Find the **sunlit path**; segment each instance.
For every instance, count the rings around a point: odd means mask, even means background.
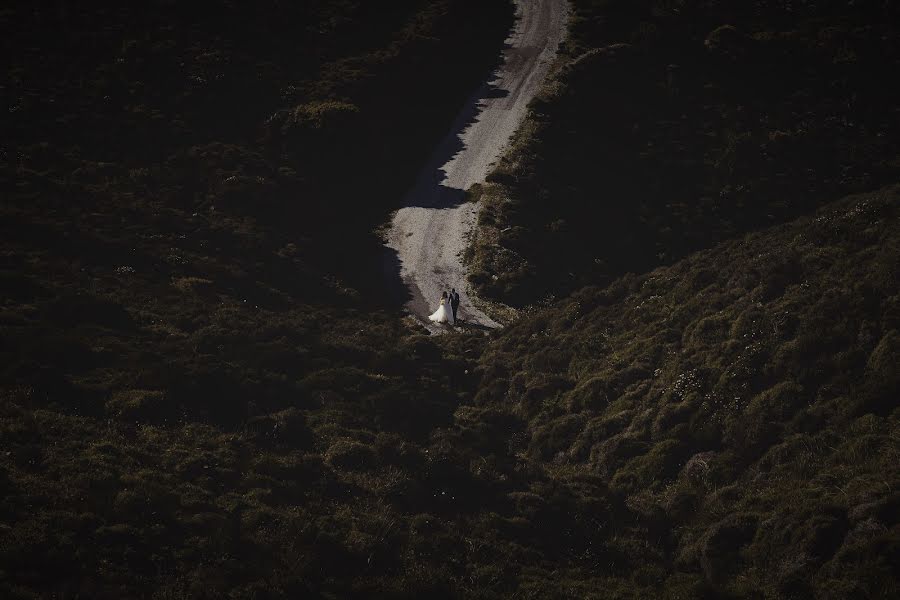
[[[518,0],[516,25],[508,40],[501,67],[470,99],[457,118],[450,132],[438,146],[392,220],[387,245],[398,253],[401,275],[412,296],[407,308],[417,317],[424,317],[434,310],[442,290],[454,288],[461,294],[460,318],[470,324],[493,328],[500,325],[474,306],[462,261],[462,254],[476,219],[478,208],[474,202],[464,202],[464,191],[474,184],[483,181],[493,163],[499,156],[525,115],[528,103],[536,95],[566,30],[568,6],[564,0]]]

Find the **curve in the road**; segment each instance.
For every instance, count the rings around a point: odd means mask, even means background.
[[[528,103],[535,95],[548,72],[550,64],[565,33],[568,17],[568,3],[564,0],[516,0],[517,18],[503,54],[502,66],[470,99],[458,116],[450,132],[437,147],[398,211],[394,214],[387,236],[387,246],[397,252],[401,278],[410,290],[409,312],[424,319],[436,308],[442,290],[456,289],[461,295],[460,320],[468,325],[492,328],[500,325],[473,304],[461,257],[475,222],[478,208],[476,204],[464,201],[464,192],[472,185],[483,181],[493,163],[499,156],[525,115]]]

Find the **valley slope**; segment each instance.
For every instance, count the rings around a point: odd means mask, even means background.
[[[566,53],[587,58],[563,68],[573,97],[558,104],[552,86],[536,103],[510,154],[481,192],[485,211],[477,254],[494,233],[500,254],[516,239],[545,259],[523,274],[475,256],[482,291],[526,306],[508,327],[490,334],[462,331],[436,338],[403,315],[407,296],[394,270],[384,273],[375,226],[386,219],[471,93],[495,69],[514,16],[510,2],[411,0],[399,2],[258,2],[250,7],[212,0],[188,4],[159,1],[135,9],[109,2],[41,7],[22,1],[0,11],[10,84],[3,92],[0,228],[0,596],[12,598],[294,598],[889,598],[897,595],[898,519],[898,187],[878,187],[892,172],[894,143],[891,113],[844,109],[824,95],[838,116],[862,115],[863,129],[842,124],[838,146],[798,129],[772,139],[852,159],[843,184],[810,189],[821,177],[796,169],[768,194],[711,211],[700,202],[691,244],[672,246],[672,207],[650,188],[671,157],[700,160],[689,153],[603,151],[619,167],[621,190],[641,172],[641,192],[600,221],[587,219],[577,199],[601,194],[596,157],[586,151],[582,132],[642,130],[612,112],[579,121],[597,96],[575,80],[600,70],[622,84],[630,49],[588,52],[584,39],[617,23],[648,38],[664,36],[671,11],[744,3],[578,2]],[[580,267],[632,254],[574,252],[601,224],[613,243],[639,230],[655,256],[589,272]],[[849,61],[866,38],[894,62],[889,40],[864,35],[890,26],[876,20],[865,31],[816,29],[836,57]],[[749,145],[737,142],[725,153],[731,191],[769,171],[765,161],[743,176]],[[611,107],[642,106],[646,86],[606,86],[619,94]],[[544,209],[572,211],[576,221],[530,230]],[[696,89],[676,78],[674,110],[694,106]],[[653,147],[676,143],[675,126],[654,130]],[[578,158],[551,182],[545,169]],[[531,144],[541,131],[557,131],[552,144]],[[737,205],[757,217],[733,221]],[[648,219],[636,230],[633,206]],[[720,181],[696,179],[718,193]]]
[[[469,260],[472,281],[479,294],[517,307],[566,294],[584,285],[603,285],[628,272],[642,272],[741,234],[791,220],[850,193],[866,191],[900,180],[900,87],[892,73],[900,71],[897,4],[877,1],[845,2],[661,2],[654,0],[574,0],[571,33],[561,49],[559,69],[535,100],[508,153],[475,196],[483,203]]]

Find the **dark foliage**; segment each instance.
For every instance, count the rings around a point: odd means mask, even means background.
[[[836,202],[809,218],[727,243],[648,274],[621,278],[605,289],[587,287],[548,308],[527,312],[482,355],[477,406],[498,421],[517,422],[518,459],[584,501],[583,479],[593,478],[598,489],[609,489],[602,503],[567,516],[592,520],[589,554],[570,556],[569,575],[558,582],[569,598],[609,585],[605,578],[620,580],[620,593],[610,589],[599,597],[653,597],[888,598],[899,592],[894,569],[900,540],[897,375],[900,244],[900,188],[894,187]],[[540,539],[574,542],[576,533],[558,531]],[[591,568],[601,547],[602,569]]]
[[[432,340],[385,296],[377,241],[372,234],[468,93],[488,73],[512,18],[509,3],[468,0],[405,0],[398,2],[152,2],[133,7],[96,0],[88,3],[15,3],[0,10],[5,67],[0,226],[0,596],[12,598],[426,597],[791,598],[893,597],[897,592],[899,462],[897,458],[898,189],[845,199],[806,219],[739,239],[652,272],[581,290],[555,305],[524,312],[519,322],[489,339],[477,333]],[[585,53],[580,41],[620,21],[624,32],[648,9],[643,3],[580,3],[568,58]],[[721,27],[722,5],[675,2],[657,8],[719,12],[701,28],[723,60],[739,59],[748,42],[737,28]],[[524,131],[567,122],[547,97]],[[536,239],[525,221],[503,234],[525,252]],[[615,164],[647,174],[668,167],[631,156]],[[632,50],[616,46],[584,60],[628,60]],[[771,19],[773,9],[764,3],[749,17],[733,2],[735,18]],[[807,208],[845,189],[834,187],[819,199],[783,191]],[[632,226],[628,203],[614,217],[622,229]],[[535,274],[555,285],[549,260]],[[671,216],[659,206],[657,235]],[[638,104],[642,98],[623,88],[621,100]]]
[[[397,511],[428,511],[434,492],[422,450],[432,429],[449,424],[479,339],[458,342],[468,355],[449,356],[398,314],[398,304],[385,295],[379,240],[370,232],[397,201],[468,95],[493,69],[513,17],[509,3],[462,0],[405,0],[397,2],[147,2],[135,6],[100,1],[12,4],[0,9],[4,71],[0,179],[4,191],[0,212],[0,411],[0,597],[219,597],[224,594],[296,596],[314,588],[349,595],[358,583],[396,572],[399,562]]]
[[[517,307],[551,296],[560,297],[586,284],[604,285],[626,272],[642,272],[748,231],[790,220],[847,194],[896,182],[900,176],[900,87],[894,73],[900,71],[897,3],[877,1],[848,2],[576,0],[572,33],[563,50],[557,74],[531,106],[531,114],[512,151],[479,194],[484,205],[473,255],[473,282],[485,294]]]

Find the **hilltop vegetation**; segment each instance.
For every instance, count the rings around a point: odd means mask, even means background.
[[[375,226],[382,221],[468,94],[492,68],[512,19],[510,3],[452,0],[256,2],[252,9],[227,2],[149,2],[136,9],[98,0],[49,8],[21,2],[0,10],[7,71],[0,180],[9,193],[0,205],[0,592],[3,598],[437,597],[506,598],[889,598],[897,595],[898,529],[898,198],[897,186],[833,202],[813,215],[731,240],[658,269],[695,242],[660,257],[560,279],[558,257],[582,259],[559,240],[585,244],[582,234],[546,238],[520,220],[514,233],[548,251],[525,277],[502,275],[493,291],[527,300],[595,281],[558,302],[522,311],[519,321],[489,338],[463,331],[436,341],[399,312],[400,301],[385,285]],[[557,208],[587,218],[569,199],[592,192],[583,174],[597,171],[564,107],[580,110],[598,98],[575,81],[544,96],[515,147],[484,192],[486,218],[519,219],[550,192]],[[715,15],[696,27],[704,36],[723,19],[722,3],[659,3],[650,11],[655,27],[633,25],[651,10],[645,2],[580,2],[565,57],[588,56],[563,69],[561,79],[594,60],[585,43],[600,31],[642,31],[655,39],[681,39],[674,8]],[[777,198],[800,203],[775,215],[778,221],[889,176],[896,139],[848,129],[822,153],[872,157],[871,165],[815,195],[803,187],[825,178],[787,176]],[[606,148],[622,175],[668,173],[667,153],[652,151],[653,161]],[[672,214],[663,198],[644,189],[653,221],[640,235],[666,246]],[[585,159],[567,170],[572,196],[549,184],[544,165],[560,166],[580,148]],[[746,213],[701,246],[765,222],[747,196]],[[634,226],[631,202],[602,222],[612,232]],[[695,224],[694,235],[737,214],[732,205]],[[755,27],[775,14],[768,3],[755,3],[749,22]],[[546,131],[565,132],[572,144],[536,145]],[[622,117],[605,113],[583,131],[616,126]],[[619,87],[621,104],[640,102],[639,87]],[[682,108],[695,106],[690,84],[681,82]],[[851,28],[844,41],[854,50],[864,34]],[[862,114],[877,124],[897,113]]]
[[[473,404],[482,421],[501,423],[508,446],[488,460],[528,476],[514,495],[518,518],[550,522],[528,546],[560,571],[551,576],[521,555],[522,575],[511,588],[541,597],[666,598],[886,598],[896,595],[900,516],[898,453],[898,194],[897,186],[839,200],[843,196],[898,181],[899,133],[897,71],[896,7],[882,2],[574,2],[575,16],[555,76],[534,103],[508,154],[473,196],[483,204],[471,253],[472,282],[483,295],[521,309],[519,316],[482,353]],[[566,516],[546,513],[562,505]]]
[[[368,488],[397,496],[411,478],[428,494],[430,484],[391,465],[417,461],[429,430],[450,421],[464,367],[403,319],[385,286],[380,241],[370,232],[401,197],[427,151],[443,134],[464,101],[494,67],[513,17],[510,4],[452,0],[405,0],[377,6],[369,2],[149,2],[134,7],[98,0],[82,4],[16,2],[0,10],[4,68],[0,181],[5,191],[0,210],[0,388],[0,499],[0,596],[179,597],[300,593],[308,589],[352,590],[346,569],[367,563],[380,526]],[[369,464],[385,465],[385,476],[367,477]],[[359,581],[394,566],[375,564]]]
[[[506,465],[543,474],[528,496],[517,495],[520,514],[555,505],[546,490],[571,498],[570,529],[543,534],[563,545],[571,573],[554,583],[567,598],[585,596],[585,590],[603,590],[596,597],[747,598],[890,598],[899,592],[894,570],[900,549],[900,468],[898,440],[899,287],[896,276],[900,258],[900,188],[894,187],[836,202],[809,218],[729,242],[641,276],[629,275],[604,288],[588,287],[545,309],[528,311],[485,351],[480,360],[481,383],[474,401],[481,414],[504,426]]]
[[[3,407],[3,483],[7,488],[3,553],[7,595],[27,597],[31,590],[75,590],[100,596],[171,597],[336,594],[346,597],[512,597],[688,598],[891,597],[895,595],[900,475],[897,442],[898,283],[897,187],[844,200],[804,220],[725,244],[645,275],[624,277],[607,288],[586,288],[547,309],[530,311],[486,347],[480,337],[461,336],[440,348],[423,336],[403,335],[400,347],[385,349],[386,330],[364,340],[335,321],[330,344],[313,350],[319,360],[344,350],[348,365],[312,373],[298,382],[292,406],[230,428],[195,419],[157,423],[143,411],[166,403],[167,395],[140,390],[112,394],[100,415],[65,404],[77,396],[24,387],[6,392]]]
[[[603,285],[628,272],[640,273],[744,233],[789,220],[850,193],[870,190],[900,179],[900,83],[891,74],[900,70],[897,3],[873,1],[741,1],[575,0],[571,35],[562,50],[558,72],[532,104],[530,114],[511,151],[477,194],[483,204],[471,259],[473,283],[482,294],[518,307],[552,296],[561,297],[584,285]]]

